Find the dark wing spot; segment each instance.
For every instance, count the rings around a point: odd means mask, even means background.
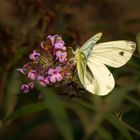
[[[118,53],[122,56],[124,56],[124,52],[122,51]]]
[[[109,78],[111,75],[111,73],[109,73]]]

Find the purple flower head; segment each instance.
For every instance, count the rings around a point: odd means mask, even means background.
[[[67,59],[67,52],[65,52],[57,51],[56,54],[56,58],[61,62],[65,62]]]
[[[48,37],[47,35],[47,40],[48,38],[51,42],[51,45],[54,46],[55,40],[55,38],[59,35],[52,35],[54,36],[49,35]]]
[[[26,69],[27,69],[31,66],[29,65],[31,64],[28,63],[24,64],[23,68]]]
[[[59,49],[66,50],[66,47],[64,45],[64,41],[62,40],[57,40],[54,46],[56,48],[54,49]]]
[[[44,86],[44,87],[51,84],[53,85],[57,82],[61,83],[59,81],[70,79],[72,77],[71,66],[68,65],[70,65],[67,57],[67,49],[65,45],[65,42],[63,41],[61,36],[55,35],[50,35],[45,39],[47,40],[42,41],[40,45],[40,52],[37,48],[37,50],[33,50],[29,56],[29,62],[28,62],[21,68],[17,69],[20,73],[25,74],[27,74],[27,76],[29,83],[26,83],[21,86],[21,89],[26,93],[27,93],[32,89],[36,86],[35,85],[36,82],[42,86]]]
[[[46,78],[43,76],[38,76],[37,79],[39,81],[40,85],[45,86],[49,84],[50,83],[47,76]]]
[[[57,66],[55,69],[51,68],[48,70],[48,74],[50,75],[50,80],[53,84],[54,83],[57,81],[61,81],[63,78],[61,74],[59,73],[62,71],[62,67],[61,66]]]
[[[57,34],[57,38],[58,42],[60,40],[62,40],[62,36],[58,36]]]
[[[47,45],[45,41],[42,41],[40,44],[40,45],[43,50],[47,50],[48,51],[50,47],[51,46]]]
[[[35,80],[37,76],[36,74],[36,70],[31,70],[30,72],[29,70],[28,77],[29,78],[32,80]]]
[[[22,68],[17,69],[20,73],[25,74],[25,68],[24,67]]]
[[[27,84],[23,84],[21,87],[21,91],[22,89],[24,93],[28,93],[30,88],[29,89],[29,85]]]
[[[45,45],[44,47],[45,42],[43,40],[40,44],[41,48],[44,49],[45,49]]]
[[[34,88],[34,84],[35,83],[31,82],[29,83],[28,84],[29,88],[32,89]]]
[[[39,53],[35,50],[33,50],[33,51],[29,56],[30,59],[33,60],[38,60],[40,57],[40,53]]]

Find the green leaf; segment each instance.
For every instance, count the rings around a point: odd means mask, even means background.
[[[42,102],[38,103],[34,103],[26,105],[16,111],[6,118],[4,122],[6,122],[4,123],[8,122],[8,120],[12,121],[18,118],[28,114],[38,112],[43,110],[47,108],[46,103],[45,102]]]
[[[126,99],[135,105],[140,108],[140,102],[132,97],[128,96],[126,96]]]
[[[136,36],[137,45],[137,49],[140,55],[140,34],[139,32]]]
[[[81,108],[85,108],[87,110],[93,111],[94,113],[95,109],[94,104],[88,101],[89,102],[78,99],[74,99],[70,101],[72,102],[66,106],[73,107],[74,108],[76,106],[80,106]]]
[[[107,106],[111,109],[109,110],[113,110],[119,106],[120,106],[124,99],[126,95],[127,91],[128,91],[132,88],[130,87],[125,87],[123,88],[118,88],[114,89],[112,94],[108,95],[106,98],[106,102]]]
[[[38,87],[39,91],[43,94],[45,101],[46,105],[48,108],[55,122],[58,127],[58,128],[60,131],[60,132],[64,138],[66,140],[73,140],[72,131],[68,116],[67,115],[64,104],[63,105],[62,100],[61,102],[54,93],[54,91],[49,88],[46,88]]]
[[[99,100],[95,102],[98,102],[98,107],[95,105],[96,103],[90,102],[86,100],[82,101],[77,99],[74,99],[71,103],[69,107],[71,107],[72,110],[74,110],[81,121],[82,125],[83,124],[85,131],[85,135],[84,137],[88,139],[95,131],[98,131],[98,126],[99,128],[101,124],[104,119],[104,118],[106,115],[106,110],[102,109],[101,108],[103,108],[102,105],[103,105],[100,99],[102,98],[94,98],[94,100]],[[99,106],[102,107],[100,108],[99,109]]]
[[[10,76],[8,80],[8,85],[7,83],[6,88],[5,92],[6,92],[4,100],[4,106],[3,104],[4,108],[4,114],[5,118],[9,116],[13,111],[14,110],[17,103],[17,98],[19,97],[15,96],[19,93],[21,84],[21,80],[19,79],[19,75],[17,71],[14,69],[13,73],[11,70]]]
[[[126,128],[133,132],[134,133],[140,136],[140,131],[139,131],[130,125],[126,123],[122,120],[120,120]]]
[[[23,47],[18,49],[17,50],[15,54],[14,54],[13,58],[10,63],[10,67],[17,63],[17,61],[21,59],[25,52],[26,52],[27,48]]]
[[[112,137],[110,133],[108,132],[110,131],[108,131],[102,127],[99,127],[97,130],[98,133],[102,139],[103,140],[112,140]]]
[[[133,140],[132,136],[131,135],[128,130],[119,119],[120,118],[118,118],[114,115],[110,113],[109,113],[106,118],[108,122],[110,122],[117,130],[118,128],[118,130],[122,135],[123,136],[127,138],[127,140]]]
[[[85,133],[87,136],[91,134],[90,133],[92,132],[92,127],[94,126],[93,123],[92,124],[90,117],[91,119],[91,115],[89,115],[89,110],[88,110],[82,106],[78,103],[77,104],[73,102],[74,103],[70,103],[72,104],[70,105],[72,110],[74,110],[81,121],[82,125],[83,124],[85,131]],[[93,111],[92,114],[93,116]]]

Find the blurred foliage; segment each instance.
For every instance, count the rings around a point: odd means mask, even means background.
[[[119,1],[105,0],[90,0],[86,1],[82,0],[69,0],[65,1],[61,0],[7,0],[1,0],[0,3],[0,83],[0,140],[26,140],[30,139],[39,140],[63,140],[89,140],[93,139],[98,140],[136,140],[140,138],[140,104],[139,100],[140,92],[140,12],[139,8],[140,2],[139,0],[132,1],[130,0]],[[40,42],[44,39],[46,35],[53,34],[61,34],[66,42],[67,46],[71,46],[75,49],[77,45],[81,45],[91,36],[98,32],[103,32],[103,37],[101,41],[117,40],[122,39],[132,40],[137,42],[137,50],[128,64],[119,69],[111,69],[116,80],[116,88],[108,95],[104,97],[99,97],[89,94],[84,89],[79,89],[73,85],[66,88],[62,86],[54,89],[53,87],[45,88],[38,87],[29,94],[25,95],[20,91],[20,86],[22,79],[17,72],[16,69],[27,61],[29,52],[39,46]]]

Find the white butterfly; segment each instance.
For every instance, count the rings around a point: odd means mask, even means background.
[[[136,46],[135,42],[122,40],[120,41],[115,41],[102,43],[96,44],[97,41],[101,38],[102,34],[103,33],[99,33],[97,34],[84,43],[82,47],[77,49],[75,52],[75,59],[78,76],[84,88],[93,94],[100,95],[105,95],[109,93],[113,89],[115,84],[113,76],[106,66],[106,65],[117,68],[123,66],[131,57],[135,50]]]

